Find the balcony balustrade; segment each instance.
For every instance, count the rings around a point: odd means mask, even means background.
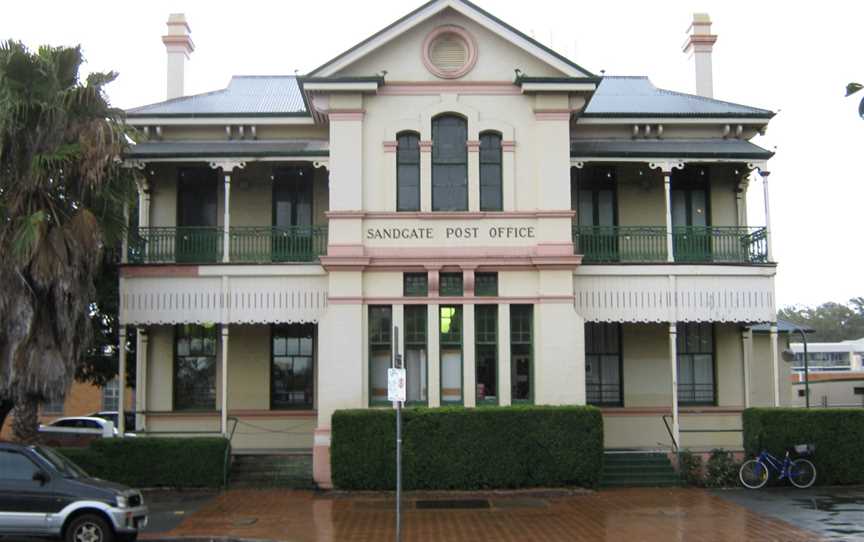
[[[263,227],[230,227],[229,232],[229,261],[233,263],[275,263],[314,262],[327,251],[328,226]],[[200,264],[223,262],[224,230],[220,227],[147,227],[137,229],[130,234],[128,259],[129,263],[148,264],[173,263],[189,263]]]
[[[673,260],[678,263],[768,263],[767,233],[765,228],[712,226],[674,226],[672,232]],[[583,263],[658,263],[667,262],[667,232],[664,226],[586,226],[574,225],[572,229],[575,253],[583,255]]]

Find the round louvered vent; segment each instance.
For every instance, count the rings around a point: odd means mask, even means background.
[[[476,46],[472,37],[461,27],[453,26],[444,26],[436,29],[425,39],[423,53],[423,60],[428,70],[438,77],[448,79],[463,77],[473,66],[476,61]]]

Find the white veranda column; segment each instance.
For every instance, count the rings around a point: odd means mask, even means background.
[[[752,328],[748,328],[742,331],[743,368],[743,385],[744,407],[749,408],[751,401],[751,369],[753,353],[753,345],[752,341],[753,335]]]
[[[126,347],[127,333],[126,328],[124,323],[120,322],[118,325],[119,329],[118,354],[119,361],[118,374],[118,417],[117,428],[118,434],[121,438],[125,436],[125,411],[127,360],[127,351]]]
[[[220,160],[218,161],[210,162],[210,167],[214,169],[221,169],[224,176],[224,203],[223,226],[223,250],[222,261],[226,263],[230,261],[230,204],[231,200],[230,196],[231,178],[235,168],[242,169],[246,166],[245,162],[234,160]]]
[[[773,406],[777,407],[780,406],[779,381],[779,359],[778,336],[778,332],[777,323],[775,322],[770,325],[770,341],[771,349],[772,371],[772,378],[773,382],[772,386],[773,392]]]
[[[678,406],[678,382],[677,359],[677,322],[670,322],[668,330],[668,342],[671,377],[671,386],[672,434],[676,445],[680,448],[681,444],[680,439],[680,430]]]
[[[221,327],[221,337],[222,341],[221,348],[221,424],[220,424],[222,435],[228,437],[228,359],[229,337],[229,325],[224,323]]]
[[[135,430],[140,431],[146,429],[147,393],[148,356],[149,340],[147,329],[140,326],[137,330],[136,359],[136,392],[135,396],[136,422]]]
[[[671,178],[673,169],[682,169],[685,163],[678,161],[670,161],[668,162],[652,162],[648,164],[650,169],[658,169],[663,173],[664,187],[666,242],[667,262],[674,262],[674,249],[672,221]]]

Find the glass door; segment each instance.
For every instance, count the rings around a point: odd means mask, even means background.
[[[674,246],[675,261],[698,262],[711,261],[711,233],[709,211],[709,204],[707,170],[703,168],[688,167],[683,170],[673,172],[671,195],[672,202],[672,219]]]
[[[223,241],[222,233],[217,223],[218,176],[216,171],[209,168],[180,168],[178,182],[178,211],[175,241],[175,258],[177,262],[198,263],[215,262],[221,260]]]
[[[587,167],[584,171],[578,172],[575,193],[577,216],[577,223],[579,227],[579,250],[591,261],[620,261],[617,226],[616,197],[616,176],[614,167]]]
[[[273,194],[273,225],[271,247],[273,261],[306,261],[314,259],[313,234],[312,230],[313,216],[313,184],[314,170],[308,166],[292,166],[278,169],[274,172]]]

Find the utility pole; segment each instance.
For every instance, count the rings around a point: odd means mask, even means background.
[[[402,405],[406,398],[405,372],[400,351],[398,326],[394,326],[393,334],[394,338],[394,347],[393,365],[388,376],[388,391],[389,399],[394,402],[396,410],[396,542],[401,542],[401,501],[402,479]]]

